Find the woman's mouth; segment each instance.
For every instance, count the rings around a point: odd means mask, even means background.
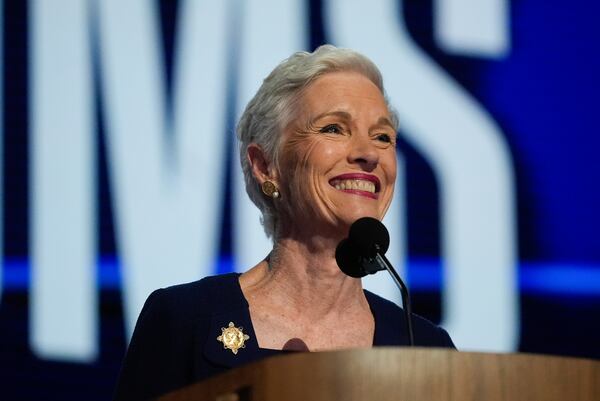
[[[368,197],[373,199],[377,199],[377,194],[380,189],[379,179],[375,176],[366,174],[352,173],[354,174],[345,174],[335,177],[329,181],[329,184],[338,190]]]

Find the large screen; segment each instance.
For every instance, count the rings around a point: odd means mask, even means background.
[[[387,96],[399,115],[398,172],[394,200],[384,221],[393,239],[387,256],[410,286],[414,312],[446,327],[459,349],[493,352],[529,352],[600,358],[600,190],[598,97],[600,92],[599,5],[594,1],[424,0],[417,1],[277,0],[169,1],[123,0],[3,1],[1,11],[1,148],[2,267],[0,271],[0,399],[109,400],[138,312],[152,290],[230,271],[244,271],[266,257],[272,245],[260,225],[260,214],[245,192],[235,134],[237,120],[267,74],[281,61],[296,51],[311,51],[323,43],[355,49],[372,59],[382,72]],[[402,305],[392,280],[381,273],[364,279],[364,286]]]

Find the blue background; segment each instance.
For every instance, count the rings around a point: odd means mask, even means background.
[[[600,197],[599,172],[600,126],[598,112],[600,85],[600,26],[597,22],[600,4],[590,0],[570,1],[517,0],[511,2],[511,51],[504,60],[489,60],[444,54],[436,45],[433,38],[432,1],[405,1],[403,16],[413,39],[485,107],[502,128],[510,148],[516,173],[521,324],[520,351],[600,358]],[[28,344],[29,221],[28,90],[28,52],[27,1],[5,1],[3,6],[4,30],[4,178],[4,291],[0,305],[0,400],[70,399],[109,400],[125,348],[120,287],[119,254],[116,246],[104,148],[99,146],[99,247],[98,280],[100,287],[100,357],[94,364],[72,364],[44,361],[33,355]],[[426,162],[409,144],[401,141],[399,145],[407,160],[408,187],[409,267],[408,280],[413,293],[414,310],[434,321],[440,321],[440,254],[438,200],[438,183]],[[166,75],[170,79],[177,1],[161,1],[156,3],[161,14]],[[320,1],[310,1],[310,35],[305,39],[311,49],[327,41],[322,20]],[[231,222],[226,203],[224,216],[220,271],[229,271]],[[98,142],[103,145],[103,136],[99,126]]]

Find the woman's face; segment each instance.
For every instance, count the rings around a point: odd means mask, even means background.
[[[325,234],[331,230],[345,235],[350,224],[360,217],[368,216],[382,219],[391,201],[396,174],[396,134],[384,99],[378,88],[365,76],[352,72],[337,72],[324,75],[307,87],[300,99],[296,117],[285,130],[280,162],[280,185],[285,206],[283,212],[284,230],[311,230]]]

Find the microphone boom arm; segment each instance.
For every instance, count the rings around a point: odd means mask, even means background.
[[[408,289],[398,274],[389,261],[381,251],[380,253],[380,247],[375,243],[376,254],[375,255],[375,259],[381,267],[389,272],[400,291],[406,319],[407,323],[407,334],[409,342],[409,346],[414,346],[414,337],[412,323],[412,315],[411,306]]]

